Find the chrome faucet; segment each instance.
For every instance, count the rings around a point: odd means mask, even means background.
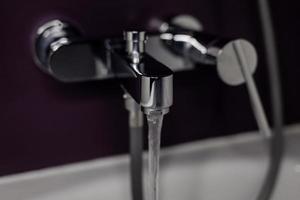
[[[180,71],[193,70],[196,64],[216,66],[220,78],[229,85],[238,85],[246,82],[252,106],[259,128],[268,139],[272,134],[252,75],[257,67],[257,57],[255,49],[251,43],[243,39],[226,39],[207,34],[199,30],[199,24],[190,17],[178,20],[184,22],[183,26],[173,23],[162,22],[157,29],[158,33],[152,35],[152,39],[156,37],[152,45],[146,45],[147,39],[145,32],[132,31],[124,32],[124,39],[106,39],[95,42],[85,41],[80,32],[70,25],[59,20],[54,20],[45,24],[38,29],[35,45],[35,56],[38,66],[44,71],[60,81],[67,82],[77,82],[108,79],[118,79],[125,93],[125,106],[130,113],[129,120],[129,125],[131,129],[131,150],[134,163],[131,172],[139,175],[131,179],[136,190],[142,191],[142,141],[143,117],[141,110],[147,115],[153,113],[166,114],[173,103],[173,72]],[[134,199],[141,199],[142,193],[141,191]],[[197,28],[191,29],[189,25]]]

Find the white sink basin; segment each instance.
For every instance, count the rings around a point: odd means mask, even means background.
[[[266,150],[261,141],[261,136],[257,134],[244,134],[242,135],[215,139],[191,143],[169,148],[163,151],[161,166],[161,190],[161,200],[254,200],[262,183],[267,164]],[[7,200],[125,200],[130,200],[129,176],[128,171],[128,156],[118,156],[65,166],[30,172],[22,174],[0,178],[0,199]],[[292,126],[287,129],[287,151],[279,181],[273,200],[299,200],[300,194],[300,126]]]

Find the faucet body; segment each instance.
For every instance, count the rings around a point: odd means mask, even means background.
[[[119,80],[125,93],[129,94],[141,107],[143,112],[146,114],[159,111],[165,114],[169,111],[169,107],[173,104],[173,71],[146,53],[144,51],[145,37],[143,32],[125,32],[125,42],[118,42],[115,44],[111,41],[107,41],[107,48],[109,53],[110,67],[118,80]]]
[[[38,30],[35,46],[35,53],[37,62],[41,69],[55,78],[64,82],[75,82],[99,80],[116,78],[120,83],[125,93],[131,96],[142,109],[145,114],[156,111],[167,113],[170,107],[173,103],[173,72],[178,71],[193,70],[194,68],[188,67],[192,62],[192,65],[201,64],[201,65],[216,66],[220,78],[226,83],[232,85],[238,85],[245,82],[244,77],[241,70],[239,61],[234,50],[234,43],[239,43],[245,57],[245,61],[251,73],[254,73],[257,65],[257,59],[256,52],[252,44],[243,39],[237,39],[233,40],[221,38],[198,30],[189,29],[172,23],[163,23],[165,28],[163,30],[158,28],[159,33],[151,35],[151,38],[159,37],[151,51],[147,51],[146,44],[147,38],[144,32],[130,31],[124,33],[124,38],[105,38],[96,42],[87,41],[82,36],[73,26],[58,20],[54,20],[45,24]],[[175,68],[176,62],[181,60],[188,61],[183,63],[181,68]],[[176,60],[172,58],[176,58],[170,54],[178,55]],[[165,49],[163,53],[159,53],[159,51]],[[153,52],[160,57],[155,56]]]

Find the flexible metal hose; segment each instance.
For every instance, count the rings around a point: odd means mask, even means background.
[[[284,150],[283,123],[283,116],[282,101],[279,68],[278,58],[274,31],[270,11],[269,5],[267,0],[258,0],[259,13],[261,22],[262,34],[263,34],[267,65],[268,69],[269,77],[269,82],[270,88],[273,119],[274,128],[273,129],[273,133],[269,141],[269,168],[265,179],[262,187],[257,197],[257,200],[267,200],[271,199],[273,192],[277,182],[280,171]]]
[[[131,157],[130,166],[130,174],[132,199],[135,200],[143,200],[143,186],[142,181],[143,183],[143,166],[142,162],[143,148],[143,128],[141,127],[131,127],[129,128],[130,136],[130,159]]]
[[[129,94],[124,94],[125,106],[128,111],[129,115],[128,120],[129,127],[130,143],[130,174],[131,192],[133,200],[144,200],[143,193],[143,114],[140,109],[140,107]]]

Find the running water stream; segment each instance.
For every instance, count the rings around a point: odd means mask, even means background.
[[[159,190],[159,162],[160,152],[161,132],[163,119],[163,115],[161,112],[157,113],[158,112],[154,112],[148,115],[147,114],[148,127],[149,131],[148,140],[148,183],[147,197],[146,200],[158,200]]]

